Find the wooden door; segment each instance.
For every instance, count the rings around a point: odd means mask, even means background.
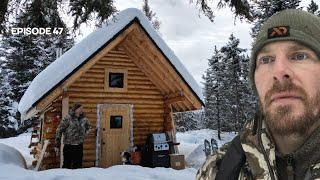
[[[101,114],[101,128],[102,132],[101,141],[101,167],[109,167],[115,165],[121,164],[120,152],[129,150],[130,139],[130,127],[129,129],[130,123],[130,106],[126,105],[110,105],[102,107]]]

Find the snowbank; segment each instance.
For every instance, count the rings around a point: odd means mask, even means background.
[[[27,168],[26,162],[24,158],[19,151],[12,147],[4,144],[0,143],[0,164],[9,164],[17,166],[21,168]]]
[[[189,131],[181,133],[177,133],[177,141],[181,143],[179,147],[180,153],[185,155],[187,166],[190,167],[197,169],[201,167],[205,160],[204,145],[204,139],[210,140],[212,138],[216,139],[218,144],[218,147],[220,147],[227,142],[231,141],[235,136],[237,134],[233,133],[222,133],[221,136],[221,140],[218,140],[218,135],[217,131],[208,129],[200,129],[202,130]]]
[[[54,169],[38,172],[21,168],[14,163],[12,164],[0,163],[0,179],[21,180],[39,179],[44,180],[75,180],[73,179],[82,180],[99,180],[112,179],[116,178],[118,180],[194,180],[198,168],[203,164],[205,157],[203,150],[203,143],[204,139],[209,139],[213,138],[217,139],[217,132],[212,130],[204,129],[203,130],[191,131],[181,133],[177,133],[177,139],[180,144],[179,148],[181,153],[185,155],[188,166],[190,167],[183,170],[176,170],[169,168],[148,168],[137,166],[124,165],[114,166],[106,169],[100,168],[89,168],[73,170],[65,169]],[[19,136],[5,139],[0,139],[0,143],[6,144],[15,148],[20,151],[27,161],[27,164],[30,165],[32,161],[32,157],[29,153],[29,148],[27,147],[30,141],[30,132]],[[219,146],[231,140],[236,135],[233,133],[222,133],[222,140],[218,142]]]
[[[138,166],[120,165],[111,167],[106,169],[100,168],[90,168],[73,170],[65,169],[54,169],[43,171],[38,172],[30,170],[23,169],[16,166],[0,164],[0,171],[1,169],[0,179],[21,180],[41,179],[42,180],[104,180],[108,179],[125,180],[194,180],[196,172],[196,169],[191,168],[182,170],[175,170],[168,168],[146,168]]]
[[[27,167],[30,167],[34,159],[32,155],[30,155],[30,150],[28,147],[28,146],[30,142],[31,133],[25,133],[20,135],[16,137],[15,137],[0,139],[0,143],[5,144],[9,146],[13,147],[19,151],[26,161]]]

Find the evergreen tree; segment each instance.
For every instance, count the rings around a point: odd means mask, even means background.
[[[312,2],[308,5],[307,10],[307,11],[320,17],[320,15],[319,6],[312,0],[310,1]]]
[[[214,54],[208,61],[208,69],[207,69],[203,78],[205,82],[204,84],[204,88],[205,106],[204,111],[205,113],[204,128],[217,129],[218,131],[218,138],[221,139],[221,125],[220,120],[221,120],[220,116],[221,112],[220,100],[220,96],[222,89],[221,87],[222,83],[222,79],[223,75],[221,70],[223,69],[222,54],[218,51],[216,46],[215,45]]]
[[[14,27],[28,27],[32,28],[47,27],[52,29],[57,28],[63,28],[62,34],[54,34],[54,33],[43,35],[37,35],[19,34],[15,35],[11,34],[5,34],[1,45],[4,52],[4,58],[2,62],[2,69],[5,74],[2,83],[6,85],[6,89],[3,91],[5,95],[6,99],[4,102],[7,106],[0,107],[2,116],[7,117],[3,120],[12,122],[12,121],[17,120],[18,125],[20,125],[20,115],[17,110],[17,106],[23,94],[35,76],[47,66],[56,59],[56,49],[61,48],[65,51],[69,49],[74,44],[73,37],[71,37],[66,26],[61,19],[58,13],[58,5],[56,1],[44,0],[35,0],[28,4],[26,10],[21,13],[12,25]]]
[[[144,13],[152,24],[154,28],[158,31],[159,31],[161,22],[160,22],[156,16],[156,13],[153,12],[150,7],[149,4],[148,0],[144,0],[144,2],[142,8],[143,13]]]
[[[70,11],[73,17],[75,18],[73,26],[75,29],[79,28],[82,23],[85,23],[92,19],[97,20],[98,20],[98,24],[100,24],[105,21],[112,15],[116,12],[116,9],[113,4],[113,0],[70,0]],[[63,1],[59,0],[53,0],[59,3]]]
[[[220,0],[218,3],[218,7],[220,8],[224,8],[225,6],[229,6],[231,10],[232,10],[236,17],[240,17],[240,19],[245,19],[249,21],[252,21],[252,14],[250,8],[251,8],[249,3],[248,0]],[[196,4],[201,11],[205,14],[211,22],[213,22],[215,17],[214,14],[214,13],[210,5],[208,5],[214,1],[211,0],[195,0]]]
[[[270,17],[277,12],[282,10],[289,9],[296,9],[299,7],[301,0],[262,0],[260,1],[255,1],[255,3],[256,9],[255,7],[253,18],[255,19],[251,34],[252,37],[256,37],[259,30],[264,22]]]
[[[244,54],[246,50],[238,47],[239,45],[239,39],[235,38],[232,33],[228,43],[219,50],[215,49],[213,57],[209,61],[209,66],[204,77],[205,83],[204,95],[205,97],[205,127],[210,128],[217,129],[219,134],[222,131],[240,131],[246,120],[250,119],[253,115],[256,102],[249,86],[248,74],[249,58]]]
[[[106,21],[110,16],[116,12],[116,8],[114,6],[114,0],[70,0],[66,1],[58,0],[51,0],[51,4],[56,4],[60,7],[66,5],[66,4],[70,6],[66,8],[70,10],[69,12],[74,19],[73,26],[74,30],[78,29],[82,23],[85,23],[91,20],[95,20],[99,24]],[[45,3],[46,0],[3,0],[0,4],[0,32],[5,29],[10,29],[3,24],[11,18],[8,18],[8,14],[14,13],[18,12],[24,9],[18,9],[22,6],[26,4],[27,5],[36,1],[40,2]]]
[[[178,132],[182,132],[199,129],[200,125],[200,122],[202,122],[204,115],[202,110],[197,110],[199,111],[194,111],[182,112],[174,113],[174,119],[176,123],[177,130]]]

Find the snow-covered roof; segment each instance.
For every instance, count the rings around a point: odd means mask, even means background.
[[[21,99],[18,108],[19,112],[23,115],[27,113],[31,108],[49,92],[63,81],[67,77],[71,74],[102,47],[108,42],[112,40],[115,36],[129,25],[134,19],[138,19],[140,23],[146,31],[184,80],[201,102],[203,104],[204,100],[201,88],[177,57],[155,30],[146,17],[140,10],[134,8],[130,8],[122,11],[113,18],[85,38],[57,59],[35,77]]]

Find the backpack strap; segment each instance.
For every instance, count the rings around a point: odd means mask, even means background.
[[[216,180],[237,180],[241,169],[245,163],[246,160],[245,153],[242,148],[240,140],[240,136],[238,134],[232,141],[226,153],[221,162],[218,166],[219,167],[218,172],[216,178]]]

